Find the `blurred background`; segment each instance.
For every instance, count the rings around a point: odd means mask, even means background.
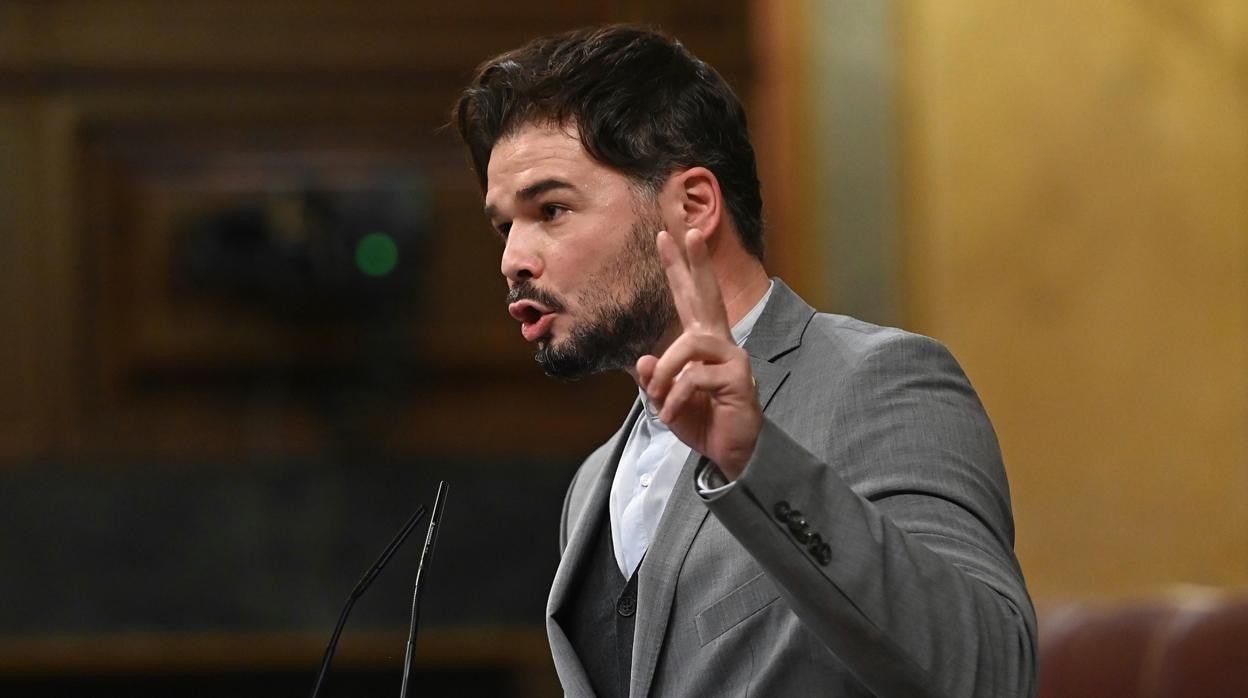
[[[615,430],[636,393],[616,375],[564,386],[542,377],[504,308],[498,256],[466,158],[445,122],[454,96],[482,59],[546,32],[609,21],[644,21],[671,32],[723,74],[747,104],[764,186],[771,270],[820,307],[940,338],[963,363],[997,427],[1013,488],[1019,556],[1040,611],[1148,603],[1183,590],[1233,596],[1248,587],[1248,6],[1237,0],[1061,0],[1028,4],[967,0],[683,0],[360,2],[344,0],[0,0],[0,599],[0,694],[61,695],[80,688],[107,695],[296,695],[308,691],[340,603],[392,534],[443,477],[452,484],[445,525],[425,592],[417,678],[431,695],[543,696],[557,692],[542,625],[545,594],[557,560],[556,524],[565,485],[580,459]],[[418,543],[410,543],[353,612],[325,696],[397,690]]]

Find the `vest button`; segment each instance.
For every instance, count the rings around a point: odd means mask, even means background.
[[[617,603],[617,611],[620,616],[627,617],[633,616],[636,610],[636,599],[634,595],[630,593],[626,593],[621,597]]]

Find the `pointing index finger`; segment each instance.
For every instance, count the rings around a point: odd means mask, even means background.
[[[687,329],[698,320],[692,304],[693,285],[688,266],[673,236],[668,231],[659,231],[656,241],[661,261],[664,268],[677,312],[683,327]]]

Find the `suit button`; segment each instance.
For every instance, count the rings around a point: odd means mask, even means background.
[[[629,617],[633,616],[636,610],[636,599],[634,595],[630,593],[626,593],[621,597],[617,603],[617,612],[624,617]]]
[[[802,515],[800,511],[796,510],[791,510],[788,515],[786,521],[790,531],[796,534],[807,529],[809,525]]]
[[[789,503],[782,500],[775,505],[774,510],[775,515],[780,522],[785,522],[791,510]]]
[[[831,553],[830,546],[826,543],[822,543],[816,546],[812,545],[810,551],[818,563],[822,566],[827,566],[831,560]]]
[[[822,542],[821,536],[813,531],[805,530],[795,534],[795,537],[801,545],[816,546]]]

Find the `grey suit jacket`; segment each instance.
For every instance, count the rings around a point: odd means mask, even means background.
[[[971,385],[947,349],[931,339],[841,316],[818,314],[779,280],[747,343],[765,420],[753,458],[732,488],[703,498],[694,484],[698,468],[714,467],[695,452],[687,461],[638,574],[638,600],[631,670],[631,696],[870,696],[912,698],[919,696],[1000,698],[1032,695],[1035,688],[1035,617],[1013,549],[1013,523],[1007,482],[994,432]],[[567,493],[560,532],[562,557],[547,604],[547,628],[556,668],[568,696],[593,695],[583,667],[556,618],[593,543],[593,524],[606,514],[609,490],[620,452],[640,405],[635,405],[621,429],[582,464]],[[790,514],[798,509],[808,529],[829,545],[822,555]]]

